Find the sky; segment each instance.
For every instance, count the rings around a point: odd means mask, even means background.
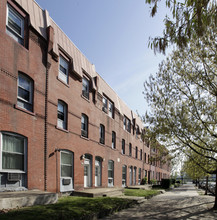
[[[165,10],[162,6],[158,11],[157,16],[150,18],[150,5],[145,4],[145,0],[60,0],[36,0],[42,9],[46,9],[51,17],[56,23],[87,58],[90,62],[94,64],[97,72],[110,86],[127,105],[131,109],[143,116],[147,108],[147,104],[142,93],[144,90],[143,84],[148,79],[150,74],[155,74],[158,70],[158,65],[166,57],[160,54],[155,55],[153,51],[148,47],[149,37],[162,36],[163,28],[163,21],[165,14]]]

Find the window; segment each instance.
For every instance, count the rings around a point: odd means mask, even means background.
[[[138,147],[136,147],[135,150],[135,157],[137,160],[138,156]]]
[[[22,108],[29,111],[33,111],[33,81],[28,77],[23,74],[19,73],[18,76],[18,90],[17,105]]]
[[[114,107],[114,106],[112,102],[110,101],[108,101],[108,115],[112,118],[114,118],[113,114],[114,110],[113,111]]]
[[[72,172],[73,174],[72,170],[73,170],[72,166],[73,162],[73,154],[71,152],[65,151],[61,151],[61,177],[72,177]]]
[[[58,116],[57,122],[57,126],[62,129],[67,129],[67,105],[62,101],[58,100],[58,111],[57,118]]]
[[[132,145],[133,144],[129,143],[129,156],[132,156]]]
[[[81,136],[88,138],[88,117],[84,114],[82,114],[81,121]]]
[[[125,187],[126,185],[126,179],[127,167],[128,166],[124,165],[122,167],[122,187]]]
[[[122,139],[122,152],[120,153],[125,154],[125,141],[126,140]]]
[[[83,77],[82,82],[82,94],[85,98],[89,99],[89,80],[85,77]]]
[[[148,163],[150,163],[150,158],[148,154]]]
[[[129,119],[125,116],[124,117],[123,123],[124,125],[124,130],[127,130],[130,134],[131,132],[131,123]]]
[[[140,160],[142,160],[142,149],[140,149]]]
[[[112,118],[114,118],[114,106],[113,102],[108,99],[107,97],[103,96],[103,100],[101,101],[103,101],[103,105],[102,110],[106,113]]]
[[[139,136],[139,132],[140,134],[138,124],[136,127],[136,138],[140,137]]]
[[[65,83],[68,84],[68,73],[69,65],[67,60],[60,55],[59,58],[59,73],[58,77]]]
[[[141,180],[141,168],[139,168],[138,177],[138,184],[140,184]]]
[[[110,160],[108,162],[108,186],[111,187],[114,185],[114,161]]]
[[[112,149],[115,149],[116,147],[116,134],[113,130],[112,132]]]
[[[146,164],[146,152],[144,155],[144,161]]]
[[[27,140],[23,136],[15,134],[5,132],[1,134],[2,138],[1,145],[1,151],[2,155],[1,156],[2,161],[0,164],[0,168],[1,166],[2,170],[11,170],[26,171],[26,150]]]
[[[6,27],[6,31],[8,35],[9,35],[15,40],[22,45],[24,45],[24,18],[8,4],[7,7],[7,14]]]
[[[100,124],[100,142],[101,144],[105,144],[105,129],[104,125]]]

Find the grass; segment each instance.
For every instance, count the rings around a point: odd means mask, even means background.
[[[159,190],[152,190],[136,189],[125,189],[124,192],[125,195],[127,196],[131,196],[146,197],[153,196],[159,194]]]
[[[105,216],[115,211],[118,211],[124,208],[130,207],[134,202],[131,200],[126,199],[105,197],[101,198],[95,198],[73,197],[61,197],[56,204],[35,206],[12,210],[4,214],[0,214],[0,220],[10,220],[14,219],[19,220],[36,220],[34,219],[47,220],[51,219],[54,220],[65,220],[72,219],[81,220],[92,219],[94,216],[101,217]]]

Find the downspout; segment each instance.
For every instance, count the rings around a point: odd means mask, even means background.
[[[51,48],[53,45],[50,39],[51,37],[50,29],[51,29],[48,11],[45,10],[44,13],[45,20],[46,22],[45,26],[47,33],[47,49],[46,68],[46,72],[45,91],[45,108],[44,133],[44,190],[47,191],[47,153],[48,142],[47,137],[48,128],[47,124],[48,118],[48,80],[49,72],[51,64],[50,60],[49,53],[51,50]]]
[[[45,118],[44,135],[44,190],[47,191],[47,129],[48,131],[47,126],[47,121],[48,105],[48,76],[50,67],[50,63],[48,63],[48,58],[47,56],[46,71],[46,75],[45,92]]]

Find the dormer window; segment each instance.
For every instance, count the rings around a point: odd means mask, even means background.
[[[131,132],[131,122],[125,115],[123,121],[124,126],[124,130],[127,130],[130,134]]]
[[[114,106],[113,102],[108,99],[107,97],[103,96],[102,103],[103,101],[103,105],[102,110],[106,113],[112,118],[114,118]]]
[[[82,94],[85,98],[89,100],[89,87],[90,83],[88,79],[85,77],[83,77],[82,82]]]
[[[59,74],[58,76],[60,80],[67,84],[68,84],[68,76],[69,64],[67,60],[62,56],[60,54],[59,59]]]
[[[23,17],[14,9],[8,4],[7,7],[7,14],[6,27],[6,31],[8,35],[9,35],[15,40],[22,45],[24,45],[24,17]]]

